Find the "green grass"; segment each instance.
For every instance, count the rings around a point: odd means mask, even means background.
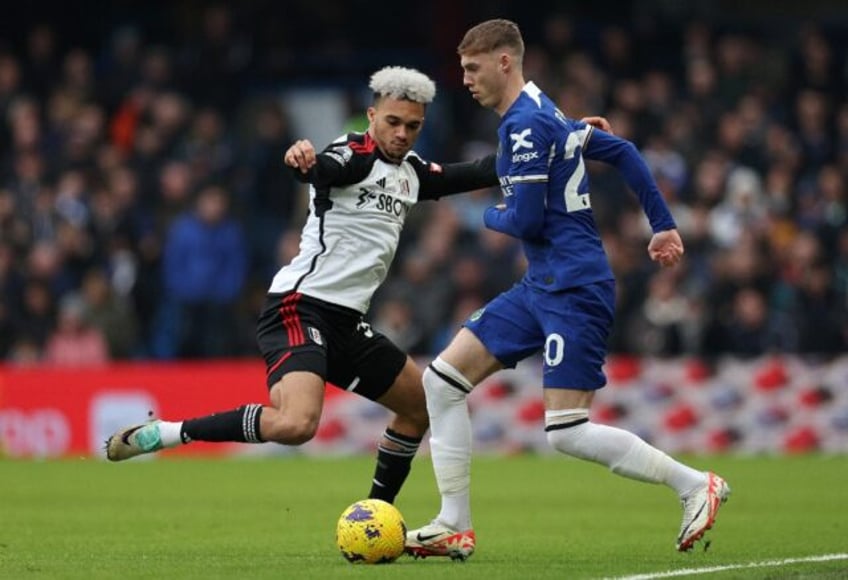
[[[0,461],[0,578],[277,578],[462,578],[467,579],[598,578],[848,552],[848,503],[846,499],[848,457],[809,457],[779,458],[692,458],[693,466],[718,470],[735,490],[712,533],[710,550],[681,555],[672,549],[681,514],[675,496],[666,488],[637,483],[612,475],[599,466],[559,457],[474,458],[473,507],[479,549],[467,563],[404,557],[389,566],[354,566],[343,560],[334,546],[334,525],[342,509],[368,492],[373,462],[367,457],[343,459],[183,460],[135,461],[114,465],[95,460],[31,462]],[[437,512],[438,502],[429,459],[419,458],[398,503],[410,528],[423,524]],[[708,578],[848,578],[848,560],[718,572]]]

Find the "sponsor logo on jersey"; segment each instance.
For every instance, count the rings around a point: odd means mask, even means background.
[[[361,187],[356,206],[357,209],[365,209],[371,207],[379,211],[399,217],[405,217],[407,214],[411,205],[407,202],[385,193],[379,193],[373,192],[364,187]]]
[[[432,173],[442,173],[443,170],[441,165],[440,165],[436,163],[432,162],[429,164],[429,168]]]
[[[410,204],[387,194],[379,194],[376,199],[376,209],[398,217],[405,216],[409,210]]]
[[[372,200],[376,198],[376,193],[369,190],[367,188],[361,187],[360,192],[356,206],[357,209],[361,209],[367,206]]]
[[[485,307],[477,310],[470,315],[469,320],[469,321],[474,322],[480,319],[485,311]]]
[[[520,153],[512,155],[512,163],[521,163],[533,160],[539,158],[539,152],[535,151],[530,152]]]
[[[532,129],[528,128],[518,133],[511,133],[509,138],[513,141],[512,148],[513,154],[511,159],[513,163],[521,163],[530,161],[539,158],[539,152],[533,151],[534,145],[528,138],[532,133]],[[518,153],[520,149],[529,149],[529,152]]]
[[[533,133],[531,128],[527,128],[519,133],[511,133],[509,138],[513,141],[512,152],[514,153],[522,148],[533,149],[533,143],[526,138]]]
[[[310,326],[308,330],[310,337],[314,343],[318,344],[323,346],[323,339],[321,334],[319,330],[315,328]]]

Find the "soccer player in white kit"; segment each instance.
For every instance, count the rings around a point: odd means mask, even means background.
[[[310,184],[309,215],[301,235],[300,251],[291,263],[280,269],[270,285],[266,305],[258,321],[257,340],[266,362],[270,405],[252,404],[198,418],[179,421],[156,420],[121,429],[106,442],[107,458],[116,461],[195,441],[260,443],[266,441],[298,446],[315,436],[321,414],[326,382],[380,403],[395,413],[378,446],[378,457],[370,497],[393,502],[409,471],[412,459],[428,427],[420,369],[406,353],[370,327],[364,318],[373,295],[388,273],[409,208],[420,201],[497,185],[493,156],[473,162],[440,165],[425,161],[411,150],[423,127],[426,109],[435,96],[435,83],[418,70],[388,66],[376,72],[369,82],[375,98],[368,110],[369,130],[342,136],[317,155],[311,143],[302,139],[290,147],[283,158],[299,179]]]

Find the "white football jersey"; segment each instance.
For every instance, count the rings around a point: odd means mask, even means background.
[[[497,185],[493,156],[474,162],[441,166],[423,161],[415,152],[409,152],[401,163],[395,164],[385,158],[369,135],[354,133],[334,142],[318,156],[318,162],[305,176],[294,170],[299,179],[310,182],[309,216],[302,232],[299,253],[290,263],[279,270],[271,284],[269,293],[276,294],[295,291],[323,301],[365,313],[374,293],[385,278],[398,246],[401,230],[411,207],[421,199],[436,199],[442,195]]]

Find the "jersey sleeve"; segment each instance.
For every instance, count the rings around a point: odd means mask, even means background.
[[[505,129],[501,144],[502,154],[511,156],[507,177],[508,187],[512,194],[506,198],[504,208],[494,207],[488,208],[484,214],[484,223],[488,228],[525,240],[533,240],[541,238],[544,225],[545,207],[549,174],[549,160],[554,148],[551,128],[546,125],[542,116],[527,114],[518,117]]]
[[[418,175],[420,182],[419,199],[437,199],[442,196],[456,194],[494,186],[498,184],[495,163],[495,154],[474,161],[446,164],[442,165],[425,161],[415,156],[410,156],[409,160]]]
[[[302,182],[311,184],[318,188],[333,186],[347,185],[358,181],[358,174],[356,170],[356,155],[346,138],[332,143],[316,156],[316,164],[304,174],[296,168],[291,168],[296,179]]]
[[[597,129],[591,132],[591,137],[584,146],[583,154],[586,159],[601,161],[616,167],[628,185],[636,194],[654,232],[676,229],[676,223],[647,165],[632,142]]]

